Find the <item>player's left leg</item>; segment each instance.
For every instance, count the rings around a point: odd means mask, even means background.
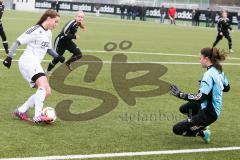
[[[223,36],[218,33],[218,34],[216,38],[215,42],[214,42],[212,47],[215,47],[218,43],[223,37]]]
[[[232,53],[233,52],[232,47],[232,39],[230,34],[229,33],[224,35],[227,40],[228,40],[229,51]]]
[[[179,111],[183,114],[185,114],[190,118],[195,115],[198,114],[201,108],[201,107],[200,103],[192,102],[188,102],[186,103],[181,106],[180,105]]]
[[[51,89],[46,76],[41,73],[34,75],[32,79],[35,81],[36,86],[37,90],[34,97],[35,110],[35,114],[33,118],[33,119],[35,123],[46,122],[50,120],[46,117],[47,116],[42,115],[42,111],[44,102],[47,97],[51,95]]]
[[[8,43],[5,32],[4,31],[2,24],[0,26],[0,35],[2,39],[3,46],[5,50],[5,52],[7,55],[9,51],[8,50],[9,48]]]
[[[71,68],[71,64],[76,61],[82,58],[82,53],[81,51],[73,41],[72,42],[71,40],[70,45],[69,44],[67,50],[73,54],[70,59],[68,59],[65,63],[69,68],[70,70]]]
[[[199,136],[203,138],[206,143],[209,143],[210,141],[210,130],[208,130],[204,129],[216,120],[216,119],[211,118],[206,115],[203,111],[201,111],[196,115],[191,118],[192,119],[187,119],[178,123],[173,126],[173,132],[178,135],[188,136],[190,137]]]

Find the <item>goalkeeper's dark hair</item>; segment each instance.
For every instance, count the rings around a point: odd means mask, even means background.
[[[211,62],[216,69],[220,72],[222,72],[223,68],[222,70],[222,65],[219,63],[225,60],[226,58],[226,52],[222,51],[224,50],[220,51],[219,49],[212,47],[214,48],[210,48],[210,47],[208,48],[204,48],[201,50],[201,54],[206,57],[208,57]]]
[[[51,9],[49,9],[45,11],[39,20],[36,24],[41,25],[48,17],[52,18],[59,17],[61,16],[58,14],[59,13]]]

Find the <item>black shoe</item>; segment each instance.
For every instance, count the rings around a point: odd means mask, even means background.
[[[47,72],[49,72],[56,66],[51,63],[49,63],[47,70]]]
[[[67,67],[71,72],[73,69],[71,64],[65,63]]]

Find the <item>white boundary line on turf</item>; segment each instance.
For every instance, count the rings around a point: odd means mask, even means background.
[[[165,61],[161,62],[147,61],[134,61],[120,62],[104,61],[82,61],[80,62],[94,63],[98,63],[111,64],[115,63],[116,64],[123,64],[127,63],[131,64],[135,63],[140,64],[146,63],[157,64],[163,64],[178,65],[200,65],[200,63],[192,62],[163,62]],[[229,66],[240,66],[240,63],[222,63],[222,65]],[[51,60],[43,60],[42,62],[49,63],[47,62],[51,62]],[[11,60],[14,62],[18,62],[20,60]],[[3,61],[3,59],[0,59],[0,61]]]
[[[147,61],[134,61],[120,62],[104,61],[98,62],[100,61],[82,61],[80,62],[94,63],[98,63],[111,64],[115,63],[116,64],[123,64],[127,63],[131,64],[135,63],[140,64],[146,63],[157,64],[164,64],[179,65],[200,65],[200,63],[192,62],[163,62],[165,61],[161,62]],[[240,63],[222,63],[222,65],[233,66],[240,66]],[[47,63],[52,61],[50,60],[44,60],[41,62],[45,62]],[[20,60],[11,60],[14,62],[18,62]],[[0,59],[0,61],[3,61],[3,59]]]
[[[131,51],[128,52],[124,51],[112,51],[110,52],[102,50],[103,51],[95,50],[82,50],[83,52],[88,53],[110,53],[108,54],[113,53],[134,54],[153,55],[166,56],[172,56],[187,57],[199,57],[199,55],[185,54],[180,54],[170,53],[154,52],[147,52]],[[240,58],[228,57],[227,58],[227,59],[232,60],[240,60]],[[26,49],[16,49],[20,51],[21,51]],[[5,49],[0,49],[0,50],[4,50]]]
[[[15,158],[6,158],[0,159],[1,160],[56,160],[75,159],[84,159],[101,158],[105,158],[124,157],[142,156],[157,155],[167,155],[193,153],[211,152],[230,151],[240,150],[240,147],[234,146],[236,147],[229,147],[213,148],[209,148],[191,149],[173,150],[152,151],[135,152],[131,152],[113,153],[93,154],[85,155],[73,155],[57,156],[53,156],[37,157],[33,157]]]

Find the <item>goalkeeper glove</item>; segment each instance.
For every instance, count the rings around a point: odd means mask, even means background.
[[[172,85],[171,84],[170,89],[172,95],[177,97],[181,99],[185,99],[186,100],[188,96],[186,93],[181,92],[177,86],[176,85]]]

